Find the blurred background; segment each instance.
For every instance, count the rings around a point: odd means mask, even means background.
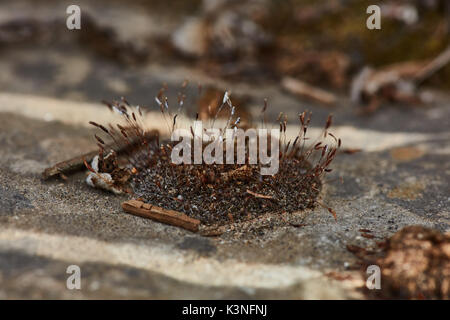
[[[97,102],[125,97],[132,103],[156,108],[154,97],[163,85],[167,85],[169,97],[175,100],[183,80],[189,80],[186,105],[191,114],[198,112],[203,119],[210,116],[225,90],[230,90],[242,117],[248,119],[258,117],[265,97],[269,99],[268,119],[275,119],[280,111],[292,117],[305,109],[312,110],[322,122],[330,112],[336,113],[337,124],[350,124],[379,130],[434,131],[443,114],[431,116],[427,125],[419,120],[429,115],[428,108],[447,101],[446,93],[450,87],[450,52],[446,51],[450,41],[450,2],[442,0],[386,1],[381,2],[381,30],[369,30],[366,26],[367,8],[374,1],[334,0],[325,1],[293,0],[284,1],[264,0],[185,0],[86,1],[19,0],[0,2],[0,87],[2,91],[53,97],[75,101]],[[66,7],[75,3],[81,8],[81,30],[68,30]],[[406,113],[410,117],[401,123],[395,120]]]

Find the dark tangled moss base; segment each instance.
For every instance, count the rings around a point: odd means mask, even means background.
[[[321,183],[319,178],[309,174],[311,166],[307,161],[295,158],[288,158],[280,161],[280,170],[275,176],[261,176],[259,165],[173,165],[165,159],[161,159],[156,165],[140,170],[133,178],[133,187],[135,194],[146,202],[169,209],[180,211],[207,224],[223,224],[248,220],[269,212],[292,212],[314,207],[321,188]],[[264,195],[272,198],[263,198],[257,195]]]

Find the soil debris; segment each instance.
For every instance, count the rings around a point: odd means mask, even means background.
[[[443,234],[438,231],[420,226],[408,226],[399,231],[386,241],[385,247],[381,258],[376,259],[375,264],[379,265],[382,273],[382,286],[381,295],[385,298],[410,299],[450,299],[450,234]]]

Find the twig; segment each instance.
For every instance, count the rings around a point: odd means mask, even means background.
[[[257,198],[268,199],[273,200],[275,199],[271,196],[261,194],[254,192],[250,190],[245,191],[251,195],[255,196]]]
[[[206,237],[218,237],[222,235],[222,234],[226,232],[226,229],[222,226],[223,227],[211,228],[207,228],[203,230],[200,231],[200,235]],[[226,225],[225,227],[227,227]]]
[[[341,152],[347,154],[354,154],[360,152],[364,151],[363,150],[359,148],[345,148],[344,150],[343,148]]]
[[[337,99],[335,95],[322,89],[312,86],[302,81],[293,78],[285,77],[282,81],[282,87],[286,90],[293,94],[315,100],[321,103],[329,105],[336,103]]]
[[[122,207],[125,212],[135,215],[156,220],[156,221],[186,229],[190,231],[197,232],[200,224],[199,220],[192,218],[180,212],[175,211],[166,209],[148,204],[138,200],[130,200],[122,203]]]
[[[99,154],[99,151],[94,151],[81,155],[65,161],[60,162],[53,166],[45,169],[42,174],[42,179],[47,180],[52,177],[66,173],[71,173],[82,170],[86,167],[84,161],[90,163],[95,156]],[[116,153],[119,155],[129,151],[131,147],[132,148],[139,146],[140,140],[135,140],[137,141],[132,141],[129,145],[125,145],[118,148],[116,146],[116,144],[109,144],[102,147],[105,149],[117,149]],[[151,140],[156,138],[159,134],[157,130],[153,130],[145,134],[145,138]]]
[[[98,151],[93,151],[88,153],[87,153],[59,163],[55,165],[44,170],[42,176],[44,180],[46,180],[54,176],[59,175],[66,173],[73,172],[81,170],[85,167],[84,162],[84,158],[87,162],[91,162],[94,157],[98,155]]]
[[[450,62],[450,47],[449,47],[437,57],[434,59],[417,73],[415,76],[415,79],[416,83],[420,83],[431,76],[440,69],[442,68]]]

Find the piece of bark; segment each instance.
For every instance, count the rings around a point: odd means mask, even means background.
[[[73,172],[81,170],[85,168],[84,161],[85,159],[89,163],[98,154],[98,150],[96,150],[73,158],[65,161],[60,162],[53,166],[45,169],[42,175],[43,179],[46,180],[52,177],[57,175],[61,175],[65,173]]]
[[[415,82],[419,84],[425,80],[430,77],[436,72],[445,66],[450,62],[450,47],[445,50],[429,63],[418,72],[415,74],[414,78]]]
[[[281,86],[286,90],[295,95],[311,99],[327,105],[331,105],[336,103],[337,99],[335,95],[322,89],[312,86],[302,81],[289,77],[285,77],[282,81]]]
[[[73,158],[65,161],[60,162],[53,166],[45,169],[42,175],[42,179],[47,180],[55,176],[63,174],[71,173],[82,170],[86,168],[85,164],[85,160],[89,164],[95,156],[99,154],[99,150],[96,150]],[[140,140],[135,140],[131,144],[119,147],[116,151],[117,155],[121,155],[129,151],[134,148],[139,146]],[[145,134],[145,138],[149,140],[155,139],[160,136],[158,130],[152,130]],[[105,149],[113,149],[116,147],[115,144],[109,144],[102,147]]]
[[[208,237],[217,237],[221,236],[225,232],[224,228],[217,228],[213,229],[206,229],[201,231],[200,234],[201,236]]]
[[[271,196],[261,194],[254,192],[250,190],[247,190],[246,192],[251,195],[252,195],[257,198],[268,199],[272,200],[275,199]]]
[[[364,151],[363,150],[359,148],[345,148],[340,152],[347,154],[354,154],[360,152]]]
[[[138,200],[130,200],[122,203],[122,207],[125,212],[142,217],[151,219],[156,221],[175,226],[186,229],[190,231],[197,232],[199,228],[201,222],[198,220],[190,217],[180,212],[175,211],[166,209],[149,204],[143,202]]]

